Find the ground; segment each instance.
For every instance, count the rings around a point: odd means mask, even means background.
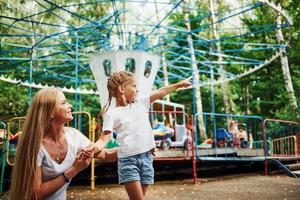
[[[200,179],[198,184],[193,184],[193,180],[185,180],[159,181],[149,188],[146,200],[155,200],[159,199],[164,200],[171,200],[175,199],[182,200],[200,199],[211,200],[224,200],[281,200],[300,200],[300,179],[292,178],[285,175],[279,175],[267,176],[250,174],[248,175],[242,174],[244,175],[232,175],[225,177],[220,177],[212,179]],[[94,200],[98,199],[113,200],[124,200],[128,198],[124,188],[116,184],[111,185],[100,185],[96,186],[95,191],[91,191],[89,187],[85,186],[70,187],[68,190],[68,199],[73,200]]]
[[[211,178],[199,179],[197,184],[193,184],[193,180],[189,179],[162,181],[158,181],[148,189],[146,200],[177,200],[194,200],[198,199],[209,200],[287,200],[300,200],[300,178],[291,178],[282,174],[278,175],[266,176],[251,173],[253,174],[233,174]],[[94,200],[98,199],[109,200],[127,200],[128,198],[124,188],[117,184],[98,184],[93,192],[91,191],[89,186],[71,186],[68,188],[67,199],[72,200]],[[7,192],[0,194],[0,200],[7,199]]]

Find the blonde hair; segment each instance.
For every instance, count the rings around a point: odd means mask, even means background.
[[[18,144],[16,154],[15,160],[15,164],[13,170],[13,175],[11,184],[10,195],[10,200],[21,200],[38,199],[38,195],[36,191],[37,175],[37,159],[39,151],[41,146],[42,140],[44,133],[50,126],[51,116],[55,108],[57,96],[61,91],[56,88],[45,88],[36,93],[33,98],[32,103],[27,113],[22,132],[22,135]]]
[[[132,73],[125,71],[120,71],[112,74],[109,78],[107,82],[107,87],[109,96],[108,97],[108,103],[104,106],[103,111],[102,113],[104,114],[108,109],[111,104],[112,98],[115,97],[116,97],[117,93],[118,87],[122,85],[125,85],[131,81],[134,80],[134,76]]]
[[[229,127],[229,132],[234,133],[232,134],[237,134],[238,130],[238,125],[237,127],[238,121],[234,120],[232,120],[231,122],[230,120]]]

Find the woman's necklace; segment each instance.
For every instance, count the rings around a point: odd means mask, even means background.
[[[57,150],[57,154],[55,156],[55,160],[58,164],[59,163],[62,161],[61,156],[61,150],[59,147]],[[64,137],[63,136],[63,138],[64,138]],[[57,147],[56,146],[56,148],[57,148]]]
[[[61,156],[64,150],[63,149],[60,145],[58,147],[58,144],[56,144],[47,142],[45,142],[49,144],[45,146],[51,147],[49,148],[52,149],[52,157],[53,155],[52,159],[54,156],[54,161],[58,163],[62,163],[61,162],[63,158]],[[65,138],[63,134],[62,137],[62,142],[64,142]]]
[[[55,158],[55,160],[58,164],[60,160],[60,158],[59,153],[58,153]]]

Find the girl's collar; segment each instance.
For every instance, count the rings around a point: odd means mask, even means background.
[[[130,106],[138,101],[136,100],[131,101],[127,102],[127,105],[116,105],[116,109],[118,106],[120,108],[121,107],[125,107]]]

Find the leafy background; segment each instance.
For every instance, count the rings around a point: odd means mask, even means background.
[[[299,120],[300,116],[299,111],[292,108],[288,99],[288,94],[285,89],[280,60],[277,60],[255,73],[243,78],[230,82],[230,98],[232,106],[232,113],[236,114],[259,115],[264,117],[294,120]],[[299,32],[300,20],[300,0],[291,0],[287,1],[281,0],[275,2],[280,3],[292,18],[294,23],[292,29],[290,45],[287,50],[287,54],[290,66],[290,70],[296,98],[299,105],[300,75],[300,59],[299,55],[300,47],[300,36]],[[0,121],[5,121],[13,117],[25,115],[29,105],[29,88],[15,84],[9,84],[0,80]],[[17,17],[28,16],[28,10],[24,6],[27,1],[23,0],[14,0],[8,1],[4,0],[0,0],[0,8],[1,16],[12,16]],[[81,7],[76,12],[80,13],[92,19],[98,19],[105,15],[110,4],[103,4],[100,6],[96,4],[92,4],[87,7]],[[96,117],[100,110],[99,97],[95,95],[82,95],[82,110],[89,112]],[[171,101],[185,104],[188,113],[192,114],[191,89],[174,93],[171,96]],[[204,112],[211,112],[211,96],[209,87],[201,88],[203,107]],[[221,113],[225,112],[220,86],[215,86],[215,106],[216,112]],[[266,23],[263,9],[253,14],[257,15],[256,20],[244,18],[244,22],[250,26]],[[26,80],[28,72],[23,66],[22,61],[14,71],[13,77],[22,80]],[[182,13],[175,13],[170,18],[170,25],[179,26],[185,26],[176,22],[184,17]],[[59,15],[59,12],[46,14],[43,20],[49,22],[55,20],[54,15]],[[6,18],[0,17],[0,30],[1,34],[5,34],[5,26],[2,24],[8,22]],[[73,86],[75,83],[56,80],[55,84],[63,86]],[[7,61],[0,60],[0,67],[1,72],[7,71]],[[4,55],[3,50],[9,50],[6,48],[14,48],[0,45],[1,56],[14,56],[13,50],[9,55]],[[257,34],[253,40],[263,42],[267,39],[263,35]],[[68,100],[74,105],[75,98],[74,94],[65,93]],[[43,83],[53,84],[52,75],[49,71],[49,79],[41,81]],[[70,18],[69,23],[74,25],[81,24],[80,20]],[[218,1],[220,9],[224,10],[229,9],[222,1]],[[33,31],[41,27],[28,23],[23,26],[30,26]],[[47,29],[39,30],[39,32],[47,33],[52,32],[51,26]],[[72,1],[69,0],[64,3],[80,3],[80,0]],[[61,69],[63,71],[71,70],[69,65]],[[242,70],[237,66],[228,66],[237,70]],[[261,55],[258,53],[252,56],[259,59]],[[28,52],[24,51],[23,53],[25,57],[29,57]],[[172,59],[172,55],[166,55],[166,59]],[[55,65],[55,62],[51,63],[43,63],[46,65]],[[88,89],[95,89],[95,85],[91,85]],[[195,27],[198,22],[195,22],[190,25]],[[33,62],[33,67],[38,68],[37,64]],[[178,41],[179,46],[183,41]],[[33,89],[33,94],[38,90]],[[204,2],[201,0],[198,6]],[[201,46],[195,47],[201,50]],[[230,46],[226,46],[222,48],[230,48]],[[91,74],[85,74],[85,76],[91,76]],[[204,15],[206,13],[197,13]],[[272,40],[277,38],[268,38]],[[70,53],[70,57],[74,56]],[[28,44],[28,41],[23,42]],[[56,0],[54,2],[60,2]]]

